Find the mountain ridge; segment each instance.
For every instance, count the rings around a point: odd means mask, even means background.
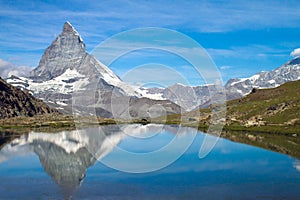
[[[253,75],[253,76],[246,78],[234,78],[230,79],[226,82],[224,86],[226,94],[227,100],[230,100],[240,98],[248,94],[255,88],[259,89],[268,88],[272,88],[277,87],[287,82],[291,81],[295,81],[300,79],[300,58],[296,57],[277,68],[268,72],[263,71]],[[147,92],[155,96],[159,96],[163,99],[167,99],[176,103],[184,108],[188,111],[194,110],[195,109],[208,107],[211,103],[210,102],[211,97],[209,93],[213,93],[217,92],[217,87],[214,85],[210,85],[190,86],[179,84],[175,84],[163,89],[159,88],[155,88],[143,89]]]
[[[283,84],[284,83],[291,81],[295,81],[300,79],[300,58],[298,57],[297,57],[287,62],[281,66],[273,70],[267,72],[263,71],[256,74],[248,78],[244,78],[230,79],[225,85],[225,87],[230,95],[234,94],[241,97],[246,95],[250,93],[253,88],[263,89],[266,88],[272,88],[277,87]]]

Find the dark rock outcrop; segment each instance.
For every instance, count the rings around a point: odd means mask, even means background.
[[[1,108],[0,113],[0,118],[7,118],[19,116],[29,116],[29,117],[40,114],[55,113],[57,113],[57,111],[51,108],[41,101],[33,97],[32,95],[25,91],[23,91],[7,83],[1,78],[0,79],[0,104]]]

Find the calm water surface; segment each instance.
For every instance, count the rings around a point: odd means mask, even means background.
[[[300,161],[289,156],[234,142],[224,139],[220,139],[214,149],[206,157],[199,159],[198,154],[205,135],[191,128],[180,128],[176,126],[150,125],[126,125],[118,126],[114,125],[97,128],[90,128],[78,131],[66,131],[58,133],[43,133],[31,132],[4,145],[0,151],[0,199],[122,199],[236,199],[300,199]],[[180,158],[170,165],[154,172],[133,174],[119,171],[105,165],[134,170],[139,170],[163,165],[164,161],[175,155],[195,135],[193,142]],[[159,150],[171,142],[175,144],[155,159],[135,160],[119,151],[120,149],[140,155]]]

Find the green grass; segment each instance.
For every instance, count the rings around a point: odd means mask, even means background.
[[[292,119],[300,119],[300,95],[299,91],[300,85],[300,81],[295,81],[293,82],[288,82],[277,88],[270,89],[256,90],[258,91],[240,99],[229,101],[227,104],[227,113],[228,117],[235,116],[240,120],[248,120],[252,117],[259,117],[268,124],[282,124],[287,122]],[[276,108],[276,110],[272,110],[271,107]]]

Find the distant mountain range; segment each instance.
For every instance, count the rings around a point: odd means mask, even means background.
[[[272,88],[277,87],[284,83],[291,81],[300,80],[300,57],[293,59],[280,67],[276,69],[269,72],[261,72],[254,75],[248,78],[239,78],[231,79],[225,84],[225,88],[227,100],[236,99],[244,96],[250,93],[253,88],[261,89],[268,88]],[[192,110],[198,107],[208,107],[210,104],[210,92],[215,93],[216,89],[217,89],[215,85],[199,86],[195,86],[193,87],[180,84],[176,84],[164,89],[158,88],[150,88],[145,90],[149,93],[155,96],[159,96],[163,99],[167,99],[174,102],[181,106],[188,111]]]
[[[0,114],[0,119],[19,116],[27,116],[29,117],[40,114],[54,113],[58,113],[55,109],[51,108],[40,100],[38,99],[37,99],[27,92],[19,89],[7,83],[1,78],[0,79],[0,107],[1,105]]]
[[[137,89],[124,82],[107,67],[91,55],[86,52],[85,44],[79,34],[69,22],[66,22],[63,27],[63,31],[52,43],[46,50],[43,55],[37,68],[32,71],[29,77],[19,77],[13,76],[8,78],[7,82],[19,88],[28,90],[36,97],[43,100],[49,105],[58,109],[66,113],[72,113],[72,110],[79,114],[96,115],[104,117],[126,118],[131,117],[154,117],[167,114],[178,113],[195,109],[209,106],[212,91],[217,91],[216,85],[193,86],[195,87],[177,84],[164,88],[141,88]],[[293,81],[300,79],[300,58],[295,58],[275,70],[268,72],[261,72],[249,78],[242,78],[230,79],[225,85],[227,100],[235,99],[242,97],[251,92],[253,88],[271,88],[276,87],[286,82]]]
[[[284,83],[291,81],[299,80],[300,78],[300,58],[298,57],[297,57],[278,68],[269,72],[261,72],[252,76],[249,78],[243,78],[231,79],[226,83],[225,87],[229,94],[235,97],[236,96],[242,97],[243,96],[250,93],[253,88],[261,89],[278,87]]]

